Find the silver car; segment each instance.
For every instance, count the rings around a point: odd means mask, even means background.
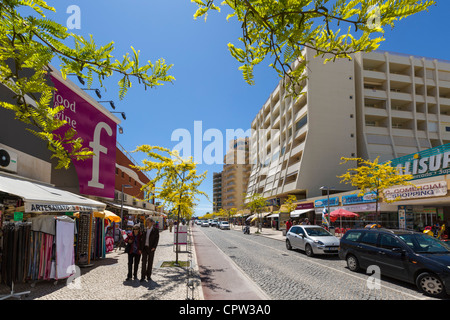
[[[315,254],[338,254],[340,240],[325,229],[320,226],[314,225],[298,225],[291,227],[286,236],[286,246],[288,250],[292,250],[294,248],[304,250],[307,256],[312,256]]]

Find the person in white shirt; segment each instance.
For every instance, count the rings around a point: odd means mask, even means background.
[[[147,281],[151,281],[151,277],[154,254],[159,241],[159,230],[156,228],[154,220],[150,218],[146,218],[146,228],[142,234],[141,242],[142,262],[141,282],[145,281],[145,278],[147,278]]]

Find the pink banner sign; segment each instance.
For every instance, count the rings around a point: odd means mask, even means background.
[[[79,180],[79,190],[81,194],[110,198],[114,198],[115,180],[116,146],[116,122],[110,118],[67,86],[67,85],[52,75],[51,79],[57,91],[55,91],[53,102],[54,107],[62,105],[66,108],[57,115],[68,123],[54,132],[57,134],[63,135],[71,127],[77,131],[76,137],[81,137],[83,140],[83,146],[93,151],[95,155],[91,158],[86,160],[73,161]]]

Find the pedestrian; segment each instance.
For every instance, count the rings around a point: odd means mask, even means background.
[[[305,218],[302,224],[305,225],[310,225],[309,219],[307,218]]]
[[[289,230],[292,226],[292,219],[289,219],[286,223],[286,233],[290,231]]]
[[[131,280],[132,274],[133,273],[134,278],[136,281],[137,277],[138,268],[141,256],[141,247],[140,243],[141,239],[140,225],[134,225],[133,228],[132,233],[128,235],[125,241],[127,245],[126,250],[125,250],[128,254],[128,273],[126,281]],[[134,269],[132,268],[134,263]]]
[[[173,225],[173,221],[172,218],[169,222],[169,229],[171,233],[172,231]]]
[[[151,281],[151,277],[153,261],[156,248],[158,244],[159,238],[159,230],[155,226],[155,221],[151,218],[146,219],[146,228],[142,234],[141,239],[142,262],[141,282],[145,281],[145,278],[147,278],[147,281]]]

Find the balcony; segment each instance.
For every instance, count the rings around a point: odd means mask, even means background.
[[[391,112],[392,117],[398,118],[411,119],[413,118],[413,112],[408,111],[398,110],[393,109]]]
[[[411,77],[407,75],[398,74],[392,73],[390,73],[390,80],[392,81],[396,81],[406,83],[411,83]]]
[[[368,70],[364,70],[363,73],[363,75],[364,79],[371,80],[386,80],[386,73],[381,71]]]
[[[366,124],[365,129],[365,133],[370,134],[387,135],[389,135],[389,131],[387,127],[374,126],[370,126]]]
[[[388,113],[386,109],[370,107],[365,106],[364,111],[365,115],[370,116],[383,117],[387,117],[388,115]]]
[[[391,97],[391,99],[407,101],[412,101],[412,95],[411,93],[407,93],[398,91],[395,89],[391,89],[390,95]]]
[[[368,88],[364,89],[364,96],[366,97],[370,97],[378,99],[387,99],[387,95],[385,90],[367,89]]]

